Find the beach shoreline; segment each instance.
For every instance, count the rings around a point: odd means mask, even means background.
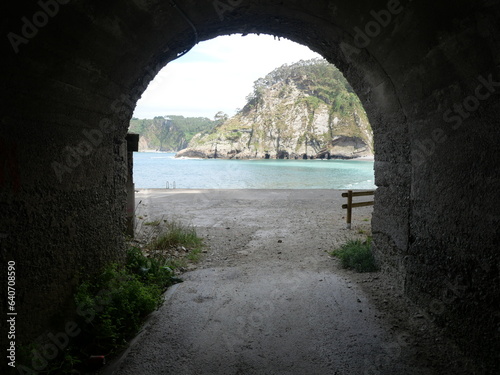
[[[175,154],[174,157],[183,160],[193,160],[210,159],[233,160],[267,160],[264,158],[243,158],[239,159],[227,157],[209,158],[194,157],[184,156],[178,157],[176,156],[179,151],[176,152],[170,151],[146,150],[139,150],[138,153],[152,153]],[[365,156],[356,157],[350,158],[336,158],[326,159],[322,158],[308,159],[280,159],[283,160],[337,160],[348,161],[352,160],[375,161],[375,155],[367,155]],[[279,159],[266,159],[269,160],[281,160]]]

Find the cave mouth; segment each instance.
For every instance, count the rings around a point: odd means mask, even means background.
[[[78,282],[72,275],[77,268],[93,273],[111,261],[123,259],[124,238],[122,228],[127,227],[127,165],[126,133],[138,100],[161,69],[170,62],[186,54],[197,42],[237,33],[259,33],[286,38],[318,52],[344,72],[355,91],[360,92],[364,84],[356,73],[356,64],[348,63],[338,43],[340,30],[331,25],[320,29],[313,27],[314,23],[308,16],[293,11],[276,16],[271,8],[240,14],[242,20],[227,16],[221,21],[210,2],[199,7],[207,6],[210,12],[197,14],[198,19],[192,19],[196,31],[167,4],[157,4],[160,8],[143,15],[151,18],[151,22],[138,25],[135,12],[118,11],[114,8],[84,9],[77,4],[61,7],[59,16],[55,17],[16,54],[9,53],[4,63],[13,67],[4,92],[5,105],[9,112],[2,120],[8,128],[4,135],[8,142],[18,144],[20,139],[28,140],[30,150],[19,161],[19,170],[23,171],[21,193],[7,204],[6,215],[39,224],[29,227],[41,235],[42,251],[27,238],[26,248],[18,257],[28,264],[35,262],[44,272],[24,279],[27,304],[47,306],[47,312],[22,323],[26,337],[34,337],[41,327],[50,326],[51,318],[70,298],[71,288],[63,288],[59,282],[47,296],[40,292],[48,285],[55,285],[50,275],[55,274],[63,280]],[[74,249],[74,257],[66,259],[66,248]],[[12,29],[16,28],[17,13],[13,12]],[[70,23],[86,25],[72,30]],[[23,217],[19,213],[19,204],[24,206]],[[118,24],[109,21],[113,13]],[[48,253],[54,254],[50,259],[41,255]],[[91,24],[81,18],[92,17]],[[12,243],[12,250],[21,245]],[[366,55],[368,51],[360,51],[359,55]],[[62,235],[64,240],[52,240]],[[55,224],[46,228],[46,222]],[[117,28],[122,28],[122,33],[117,33]]]
[[[453,6],[407,1],[372,2],[249,0],[197,1],[196,6],[156,0],[126,2],[70,2],[58,0],[50,15],[39,4],[8,3],[2,17],[3,35],[19,35],[17,49],[7,37],[2,45],[2,102],[4,106],[2,143],[9,149],[7,177],[1,179],[2,225],[10,229],[8,237],[2,236],[3,257],[14,259],[26,268],[18,283],[24,294],[19,307],[34,312],[18,326],[31,339],[50,326],[71,295],[71,287],[79,281],[74,272],[91,273],[123,257],[127,175],[125,136],[137,101],[161,68],[187,51],[198,42],[233,33],[262,33],[285,37],[318,52],[342,71],[363,103],[373,128],[376,148],[375,172],[377,191],[372,223],[374,231],[373,248],[385,271],[395,275],[401,292],[425,310],[432,310],[432,301],[442,299],[444,286],[460,284],[460,298],[448,299],[435,320],[464,345],[465,351],[498,369],[498,307],[499,285],[497,241],[499,202],[494,194],[500,182],[497,177],[498,115],[500,108],[498,97],[498,22],[500,10],[495,2],[463,2]]]
[[[310,159],[339,160],[370,156],[373,148],[373,136],[364,107],[343,74],[333,64],[325,63],[322,56],[299,44],[286,39],[268,35],[236,34],[201,42],[177,59],[168,63],[156,76],[138,101],[128,132],[141,134],[140,151],[180,152],[181,158],[234,159],[282,159],[301,160]],[[251,183],[245,174],[240,184],[227,182],[242,177],[231,173],[239,168],[222,166],[226,174],[219,183],[216,176],[204,176],[203,184],[191,185],[169,166],[155,172],[154,181],[148,186],[142,168],[151,169],[142,156],[134,163],[136,188],[172,188],[175,182],[177,188],[300,188],[300,182],[292,180],[292,172],[282,175],[291,181],[287,184]],[[210,150],[191,150],[180,126],[185,126],[185,117],[197,122],[202,118],[211,119],[215,113],[213,123],[220,133],[214,141],[210,135],[201,138],[210,138]],[[331,187],[326,180],[315,184],[309,177],[302,179],[304,188],[373,189],[373,174],[361,182],[355,175],[352,182],[348,181],[344,167],[339,163],[338,167],[323,171],[335,181],[337,170],[339,179]],[[287,112],[273,104],[261,103],[260,114],[270,113],[265,119],[259,119],[259,129],[254,130],[255,118],[264,116],[251,110],[260,102],[254,98],[262,91],[280,91],[279,95],[270,95],[267,102],[281,100]],[[197,175],[201,172],[197,169],[193,170],[178,163],[180,168]],[[324,71],[329,78],[325,80],[314,68]],[[221,129],[228,119],[233,120],[226,130]],[[311,170],[311,176],[318,180],[316,168]],[[286,118],[285,132],[294,134],[283,134],[283,118]],[[351,170],[356,176],[358,170],[353,163]],[[213,186],[204,182],[207,178],[213,180]],[[295,97],[286,97],[293,88]],[[264,138],[254,135],[266,132]],[[305,169],[306,163],[295,167]],[[163,181],[156,181],[164,173]],[[148,134],[147,126],[154,130]],[[189,132],[191,136],[199,130]],[[150,157],[158,159],[158,155]]]

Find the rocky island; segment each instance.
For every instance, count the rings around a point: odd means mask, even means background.
[[[219,158],[242,159],[260,158],[289,159],[337,158],[348,159],[363,157],[373,157],[373,134],[366,114],[357,96],[340,71],[333,65],[322,59],[313,59],[279,67],[254,83],[254,90],[247,98],[247,103],[234,117],[218,119],[218,125],[210,130],[196,134],[189,142],[188,147],[178,152],[176,157],[199,158]]]

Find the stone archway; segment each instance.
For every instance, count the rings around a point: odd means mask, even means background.
[[[500,56],[498,23],[500,11],[497,1],[437,5],[428,1],[304,1],[213,0],[177,2],[153,1],[108,2],[47,0],[32,4],[9,4],[2,14],[4,36],[2,67],[2,142],[9,151],[0,176],[2,211],[2,259],[16,259],[19,265],[19,307],[35,312],[18,327],[30,338],[45,329],[66,303],[80,271],[87,272],[122,256],[126,173],[124,137],[135,103],[157,72],[196,42],[231,33],[266,33],[286,37],[319,52],[343,71],[364,104],[375,132],[377,201],[373,221],[375,251],[379,261],[398,278],[404,292],[464,341],[471,335],[470,353],[482,353],[484,360],[495,361],[498,344],[500,258],[495,246],[498,242],[499,203],[495,193],[500,185],[496,154],[498,135]]]

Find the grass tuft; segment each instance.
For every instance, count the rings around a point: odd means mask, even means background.
[[[350,240],[339,248],[331,252],[330,254],[340,259],[343,268],[353,269],[360,273],[365,272],[373,272],[378,270],[372,253],[370,249],[371,237],[368,237],[366,241],[356,240]]]
[[[156,250],[167,250],[176,246],[197,247],[201,247],[202,243],[202,239],[196,235],[195,227],[182,225],[181,223],[173,221],[169,221],[165,223],[166,227],[164,232],[151,242],[150,247]]]

